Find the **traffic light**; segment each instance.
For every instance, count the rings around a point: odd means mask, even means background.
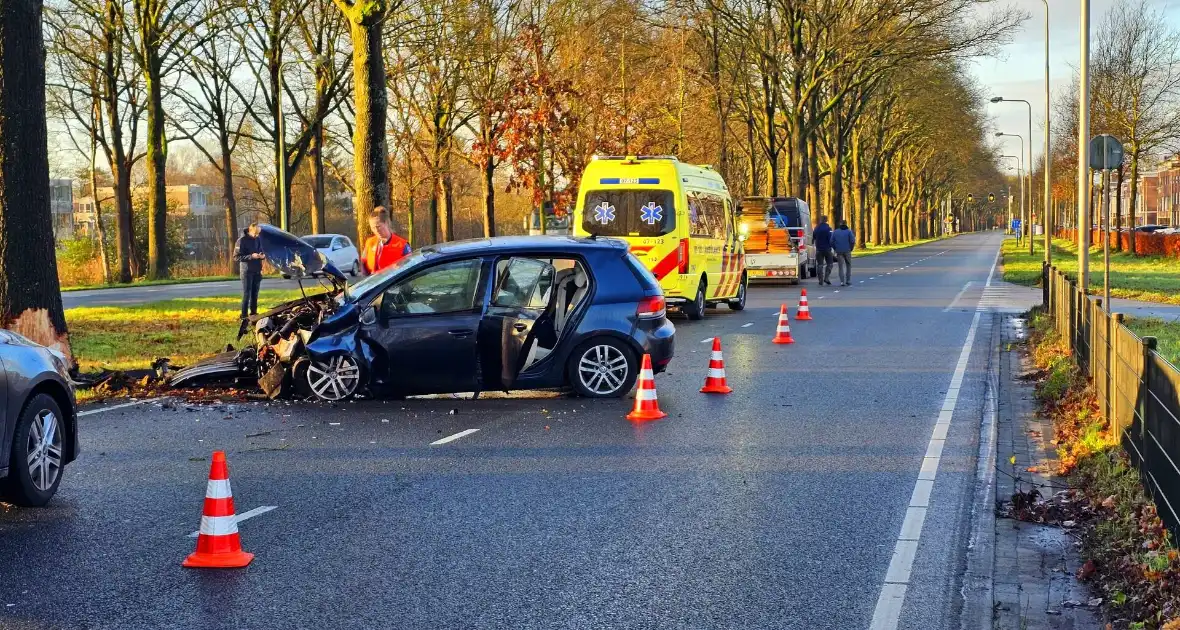
[[[989,193],[988,196],[988,201],[990,202],[994,202],[995,200],[995,194],[993,193]]]
[[[971,195],[970,192],[967,196],[967,202],[972,203],[974,202],[974,198],[972,193]]]

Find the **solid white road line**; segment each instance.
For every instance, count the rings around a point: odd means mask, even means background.
[[[104,407],[96,409],[92,409],[78,412],[76,416],[81,417],[106,412],[153,402],[161,399],[158,398],[152,398],[137,401]]]
[[[920,539],[922,527],[929,504],[951,420],[956,406],[981,317],[981,313],[976,312],[970,326],[924,457],[895,547],[870,625],[870,630],[894,630],[898,628],[913,565]],[[998,251],[984,286],[990,286],[999,257]]]
[[[700,342],[703,344],[707,343],[711,343],[713,341],[714,337],[709,337],[704,339]]]
[[[752,326],[755,324],[752,322],[744,324],[740,327],[744,328],[747,328]]]
[[[431,443],[431,445],[442,445],[456,440],[479,431],[479,429],[468,429],[453,435],[442,438]]]
[[[268,512],[277,509],[278,506],[261,506],[235,516],[234,521],[236,525],[248,519]],[[187,536],[191,538],[197,538],[199,534],[199,531],[194,531]]]

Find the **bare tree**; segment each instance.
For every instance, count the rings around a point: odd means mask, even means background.
[[[1180,30],[1171,26],[1164,14],[1141,0],[1137,2],[1116,3],[1105,16],[1103,25],[1099,28],[1093,64],[1095,80],[1092,92],[1095,106],[1106,128],[1125,143],[1130,161],[1129,223],[1134,228],[1141,160],[1169,142],[1180,139]],[[1135,239],[1130,238],[1131,253],[1135,253]]]

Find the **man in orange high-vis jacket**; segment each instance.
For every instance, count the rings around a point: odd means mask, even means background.
[[[366,240],[363,251],[362,264],[366,274],[371,275],[394,264],[411,252],[411,245],[395,233],[392,227],[389,213],[384,207],[378,206],[369,213],[369,225],[373,235]]]

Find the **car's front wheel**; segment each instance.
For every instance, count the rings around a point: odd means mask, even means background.
[[[304,371],[304,376],[307,387],[318,399],[329,401],[335,401],[344,400],[351,397],[359,390],[362,379],[362,371],[356,359],[350,355],[335,355],[323,361],[311,360]]]
[[[349,274],[355,278],[358,274],[361,267],[359,260],[355,260]]]
[[[47,394],[39,394],[28,402],[17,420],[11,454],[9,474],[3,485],[3,495],[12,502],[24,506],[44,506],[53,497],[60,483],[64,467],[64,457],[66,433],[65,418],[56,400]]]
[[[638,370],[638,361],[633,351],[618,341],[607,337],[600,337],[589,341],[579,346],[571,355],[568,368],[570,381],[576,392],[583,397],[596,398],[623,397],[632,389],[637,378]]]
[[[745,310],[748,284],[748,279],[744,273],[738,288],[738,294],[736,298],[728,302],[728,305],[731,310],[738,311]]]

